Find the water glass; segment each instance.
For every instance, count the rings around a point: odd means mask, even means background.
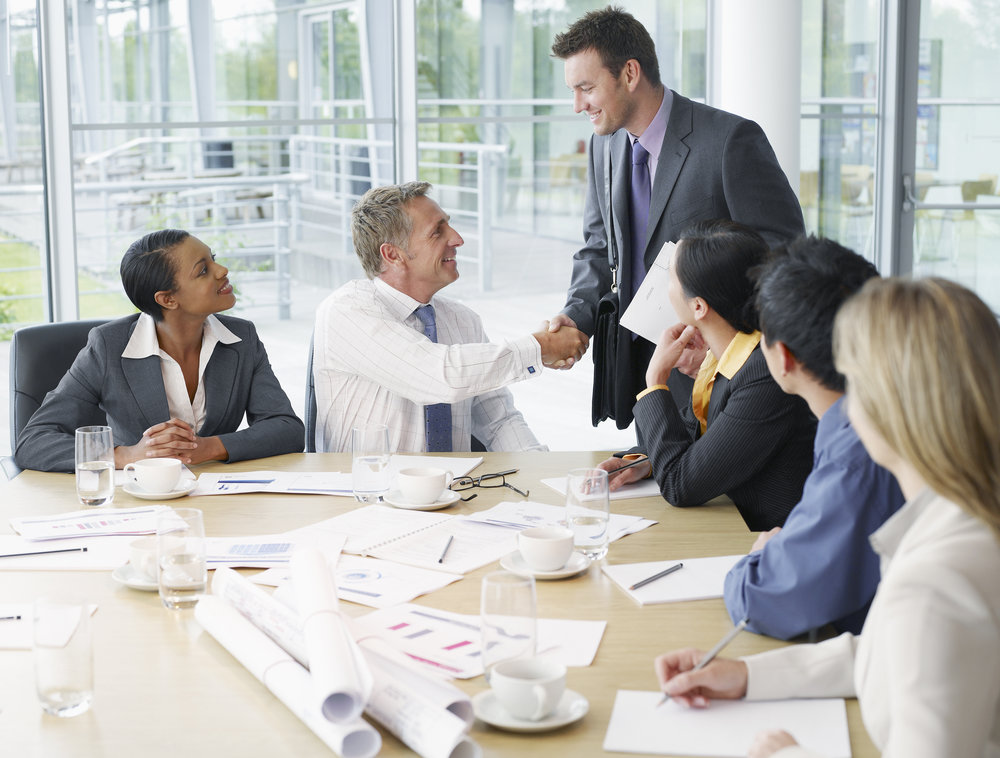
[[[536,651],[537,627],[535,580],[530,576],[519,576],[506,571],[494,571],[483,577],[481,593],[481,625],[482,643],[481,656],[486,679],[489,683],[492,668],[502,661],[533,657]]]
[[[610,514],[609,502],[608,473],[602,469],[581,468],[571,470],[567,477],[566,506],[566,524],[574,534],[574,549],[582,553],[592,560],[599,560],[607,554],[609,541],[608,526]]]
[[[98,506],[109,505],[113,502],[114,488],[114,444],[111,426],[88,426],[75,429],[75,460],[77,496],[81,504],[88,506]]]
[[[390,458],[387,425],[373,425],[352,428],[351,436],[352,468],[352,488],[355,499],[360,502],[369,503],[382,502],[389,489],[390,483]]]
[[[43,709],[48,713],[58,717],[71,717],[89,710],[93,696],[93,663],[90,610],[86,604],[40,599],[33,604],[32,640],[37,694]]]
[[[157,555],[159,595],[165,607],[175,610],[193,607],[206,592],[207,579],[205,535],[202,511],[194,508],[178,508],[164,511],[157,519]]]

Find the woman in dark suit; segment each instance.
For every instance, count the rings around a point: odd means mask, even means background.
[[[23,468],[51,471],[74,470],[74,429],[93,424],[109,424],[114,431],[116,467],[148,457],[173,457],[192,464],[212,460],[233,461],[302,451],[305,431],[271,369],[267,355],[251,321],[218,315],[237,302],[227,272],[204,243],[183,230],[162,230],[148,234],[131,245],[121,261],[120,271],[125,292],[141,313],[110,322],[92,330],[87,343],[57,387],[47,397],[19,435],[14,460]],[[238,431],[245,415],[249,427]]]
[[[701,222],[680,237],[670,268],[668,295],[681,322],[663,333],[646,373],[647,389],[638,395],[634,410],[640,447],[631,452],[648,454],[650,463],[613,474],[625,462],[613,457],[600,465],[610,472],[612,489],[653,474],[665,499],[675,506],[697,506],[719,495],[728,494],[752,531],[779,527],[798,500],[812,466],[815,419],[802,399],[784,393],[771,377],[759,345],[760,335],[750,270],[765,259],[768,247],[755,231],[729,220]],[[693,353],[699,357],[707,345],[708,351],[700,365],[689,402],[675,403],[666,385],[671,369],[691,363]]]

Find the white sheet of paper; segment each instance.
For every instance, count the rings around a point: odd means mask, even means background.
[[[115,535],[138,535],[155,533],[157,519],[160,513],[170,509],[164,505],[151,505],[132,508],[105,508],[82,510],[53,515],[10,518],[11,527],[26,540],[46,540]]]
[[[707,756],[715,758],[741,758],[746,755],[754,735],[765,729],[785,729],[805,747],[830,758],[850,758],[851,754],[845,704],[842,699],[809,699],[772,701],[714,700],[708,708],[689,708],[670,701],[657,708],[662,693],[621,690],[617,695],[603,746],[606,751],[653,754]]]
[[[27,650],[32,649],[33,604],[29,603],[0,603],[0,649],[12,650],[16,649]],[[67,626],[64,636],[68,640],[75,626]],[[90,615],[94,614],[99,606],[95,604],[90,604],[89,609]]]
[[[725,577],[734,564],[744,556],[732,555],[703,558],[685,558],[673,560],[625,564],[605,565],[601,569],[631,597],[641,605],[704,599],[722,597]],[[628,587],[678,563],[684,564],[681,569],[635,590],[629,590]]]
[[[659,487],[655,479],[649,478],[626,485],[620,489],[609,493],[609,497],[611,501],[647,497],[661,497]],[[541,479],[542,483],[564,496],[566,492],[566,477]]]
[[[197,485],[190,496],[241,494],[262,492],[286,494],[308,494],[342,496],[352,496],[351,474],[339,472],[298,472],[252,471],[237,473],[204,473],[199,476]]]
[[[428,570],[371,557],[364,557],[344,554],[340,557],[335,570],[336,586],[339,599],[377,608],[383,608],[408,602],[461,579],[463,575],[441,571]],[[290,570],[286,568],[272,568],[251,578],[254,583],[278,587],[284,585],[290,578]]]
[[[377,546],[453,518],[447,514],[432,512],[403,510],[384,505],[370,505],[354,509],[317,523],[287,532],[286,536],[300,543],[313,544],[326,540],[330,535],[347,537],[343,550],[347,553],[361,554]]]
[[[206,540],[206,558],[209,570],[220,566],[235,567],[287,567],[294,547],[303,542],[280,535],[261,535],[246,537],[213,537]],[[329,556],[335,558],[343,547],[345,538],[329,537],[323,541],[323,545],[313,545]]]
[[[64,539],[57,542],[34,542],[15,535],[0,535],[0,570],[38,571],[70,570],[111,571],[127,562],[129,558],[129,545],[134,540],[134,536],[113,536],[94,538],[89,537],[72,539]],[[86,552],[80,551],[17,557],[2,557],[17,553],[38,551],[61,550],[75,547],[88,547]]]
[[[621,325],[655,344],[664,330],[679,322],[677,315],[670,303],[667,293],[669,280],[668,267],[676,244],[668,241],[661,249],[620,321]]]
[[[565,507],[528,501],[515,502],[504,501],[489,509],[466,516],[467,520],[491,523],[507,526],[513,531],[531,527],[561,524],[565,524]],[[637,516],[611,513],[609,523],[609,540],[613,542],[627,535],[649,527],[658,522]]]

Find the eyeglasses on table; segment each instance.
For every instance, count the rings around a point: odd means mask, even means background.
[[[453,481],[450,487],[454,491],[458,492],[470,489],[474,487],[487,488],[491,488],[506,487],[525,497],[529,497],[529,491],[525,490],[523,491],[506,481],[506,475],[516,471],[515,469],[510,471],[485,474],[478,477],[471,477],[467,476],[458,478]]]

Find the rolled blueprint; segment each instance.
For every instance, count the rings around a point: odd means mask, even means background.
[[[373,758],[381,748],[381,735],[361,718],[348,723],[334,723],[324,718],[316,708],[313,699],[309,672],[237,611],[216,597],[208,596],[200,600],[195,609],[195,617],[205,630],[213,637],[260,681],[314,733],[335,752],[345,758]]]
[[[314,695],[323,715],[332,722],[347,722],[359,717],[372,690],[372,674],[339,609],[331,568],[322,553],[314,548],[299,546],[293,554],[290,564]]]

